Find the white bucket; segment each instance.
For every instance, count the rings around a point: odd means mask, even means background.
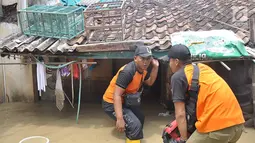
[[[31,136],[26,138],[25,138],[20,141],[19,143],[50,143],[48,138],[40,136]]]

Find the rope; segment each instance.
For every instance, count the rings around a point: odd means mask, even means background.
[[[55,69],[57,69],[62,68],[66,66],[74,63],[78,61],[72,61],[65,64],[64,64],[57,66],[53,66],[47,65],[40,61],[35,57],[32,55],[33,58],[39,63],[43,65],[48,68]]]

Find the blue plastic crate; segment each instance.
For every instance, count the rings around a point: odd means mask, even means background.
[[[35,5],[18,11],[18,16],[21,29],[22,32],[27,35],[32,35],[46,37],[65,39],[71,39],[76,36],[80,34],[85,31],[83,8],[74,6],[51,6],[39,5]]]

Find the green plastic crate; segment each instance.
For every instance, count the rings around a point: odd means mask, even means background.
[[[18,16],[21,29],[22,32],[26,35],[33,35],[38,36],[55,38],[64,39],[71,39],[76,36],[80,34],[85,31],[84,21],[83,8],[74,6],[51,6],[39,5],[35,5],[18,11]]]

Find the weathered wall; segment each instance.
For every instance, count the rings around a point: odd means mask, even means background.
[[[9,101],[7,100],[8,98],[10,102],[15,101],[19,101],[32,102],[34,97],[33,94],[32,77],[32,73],[31,66],[18,65],[12,66],[14,65],[5,65],[6,81],[6,92],[7,96],[5,101]],[[0,25],[0,41],[7,36],[17,32],[19,31],[18,25],[10,23],[1,22]],[[3,66],[0,65],[0,95],[3,100],[4,90],[3,69],[2,71]],[[12,58],[11,59],[5,58],[0,58],[0,63],[4,62],[6,63],[17,62],[21,62],[20,58],[15,60]]]
[[[17,24],[8,23],[4,22],[0,22],[0,42],[1,40],[2,39],[11,34],[18,32],[19,29]]]
[[[254,121],[253,125],[255,128],[255,64],[253,64],[252,73],[252,80],[253,94],[253,121]]]
[[[11,5],[17,3],[18,0],[2,0],[2,5],[4,6]]]
[[[30,65],[5,65],[4,67],[4,71],[3,70],[3,66],[1,64],[0,69],[0,95],[3,99],[4,89],[4,76],[3,72],[6,72],[5,73],[6,83],[5,81],[6,93],[7,96],[5,101],[13,102],[17,101],[32,102],[34,101],[33,84],[32,70],[32,66]],[[4,63],[16,62],[20,62],[20,60],[15,60],[12,58],[9,59],[5,58],[0,58],[0,63],[6,62]]]
[[[6,76],[6,84],[5,82],[6,90],[6,94],[7,96],[5,101],[8,101],[8,98],[10,102],[18,101],[33,102],[34,100],[33,86],[32,73],[32,66],[30,65],[5,65],[4,71]],[[19,29],[17,24],[2,22],[0,22],[0,41],[4,38],[14,33],[19,32]],[[0,97],[1,102],[3,100],[4,90],[3,70],[3,66],[1,64],[0,66]],[[16,63],[23,62],[19,59],[15,59],[15,60],[11,57],[10,59],[6,58],[0,58],[0,63],[4,63],[3,62],[7,63],[18,62]],[[17,0],[2,0],[2,3],[4,6],[11,5],[17,2]]]
[[[30,5],[38,4],[51,5],[58,3],[58,0],[2,0],[2,5],[7,6],[7,5],[11,5],[17,3],[28,3]]]

